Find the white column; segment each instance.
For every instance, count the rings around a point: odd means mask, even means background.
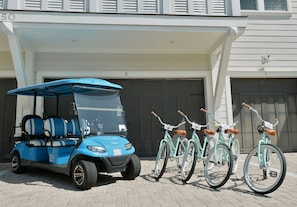
[[[237,38],[238,34],[237,28],[230,28],[230,32],[228,36],[226,38],[223,44],[223,46],[221,54],[220,63],[215,84],[214,98],[215,104],[214,103],[215,110],[219,108],[220,106],[222,95],[225,84],[225,76],[226,78],[228,64],[231,50],[233,41]]]
[[[6,28],[5,31],[6,32],[10,48],[12,58],[16,74],[16,77],[18,82],[18,86],[25,86],[28,84],[27,77],[25,71],[24,63],[23,59],[22,50],[21,46],[20,41],[16,35],[15,35],[13,30],[13,26],[11,22],[3,22],[3,24],[5,27]]]
[[[13,24],[10,22],[3,22],[4,28],[4,30],[7,36],[10,48],[12,58],[15,72],[16,76],[17,82],[18,87],[20,87],[28,85],[27,72],[26,74],[22,53],[23,53],[20,42],[19,38],[15,35],[13,28]],[[16,126],[18,126],[22,119],[23,115],[31,113],[33,113],[32,109],[29,107],[33,105],[29,103],[29,98],[27,97],[19,97],[21,96],[17,97]]]

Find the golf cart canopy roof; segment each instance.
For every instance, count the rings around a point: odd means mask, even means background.
[[[49,82],[32,85],[14,89],[8,91],[7,93],[10,95],[21,95],[38,96],[51,97],[49,96],[71,95],[73,92],[73,87],[77,86],[81,88],[87,88],[89,87],[94,88],[115,89],[122,89],[121,85],[115,84],[114,84],[105,80],[93,78],[80,78],[78,79],[63,79]]]

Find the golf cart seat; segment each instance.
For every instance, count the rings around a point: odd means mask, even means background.
[[[53,118],[48,118],[44,121],[44,125],[45,133],[50,139],[51,140],[46,143],[46,146],[54,147],[69,146],[74,146],[77,142],[77,140],[67,138],[67,124],[65,120],[63,118],[59,117],[51,117]]]
[[[80,130],[78,120],[77,118],[74,118],[70,120],[67,123],[67,127],[68,137],[79,137],[80,135]]]
[[[44,137],[45,139],[44,132],[44,124],[43,120],[40,116],[36,115],[27,115],[23,117],[22,124],[22,133],[29,146],[45,146],[45,144]]]

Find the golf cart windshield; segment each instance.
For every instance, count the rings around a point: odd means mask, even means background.
[[[97,89],[91,87],[89,91],[85,86],[82,91],[80,87],[74,87],[74,94],[76,105],[77,112],[82,132],[84,137],[97,135],[110,134],[118,134],[126,136],[127,129],[126,127],[123,108],[121,104],[120,98],[118,90],[110,89]]]

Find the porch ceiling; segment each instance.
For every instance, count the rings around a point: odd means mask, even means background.
[[[49,28],[42,26],[37,27],[32,25],[32,27],[15,28],[15,33],[21,42],[23,49],[29,49],[36,52],[68,52],[107,53],[143,53],[196,54],[205,54],[211,52],[224,37],[227,32],[217,32],[201,31],[197,32],[189,31],[153,31],[148,28],[141,28],[139,31],[136,27],[133,30],[121,29],[120,30],[106,27],[104,28],[97,26],[85,28],[81,25],[76,28],[67,28],[68,25],[55,27],[53,25]],[[9,46],[6,39],[5,35],[2,31],[0,34],[0,50],[9,50]]]
[[[217,20],[210,17],[211,21],[204,17],[201,19],[190,17],[166,17],[158,19],[153,15],[151,23],[148,16],[134,18],[124,17],[116,19],[105,17],[95,19],[90,17],[89,22],[85,19],[80,20],[77,16],[75,21],[68,17],[63,20],[61,18],[57,21],[53,20],[49,22],[50,17],[45,17],[43,22],[39,19],[44,17],[41,15],[33,18],[25,18],[21,16],[25,20],[12,22],[13,32],[20,41],[23,49],[28,49],[37,52],[65,52],[88,53],[132,53],[177,54],[208,54],[213,52],[223,41],[230,31],[230,27],[241,28],[245,19],[237,18],[233,19],[224,17]],[[0,50],[9,50],[8,44],[5,40],[4,33],[0,31]]]

